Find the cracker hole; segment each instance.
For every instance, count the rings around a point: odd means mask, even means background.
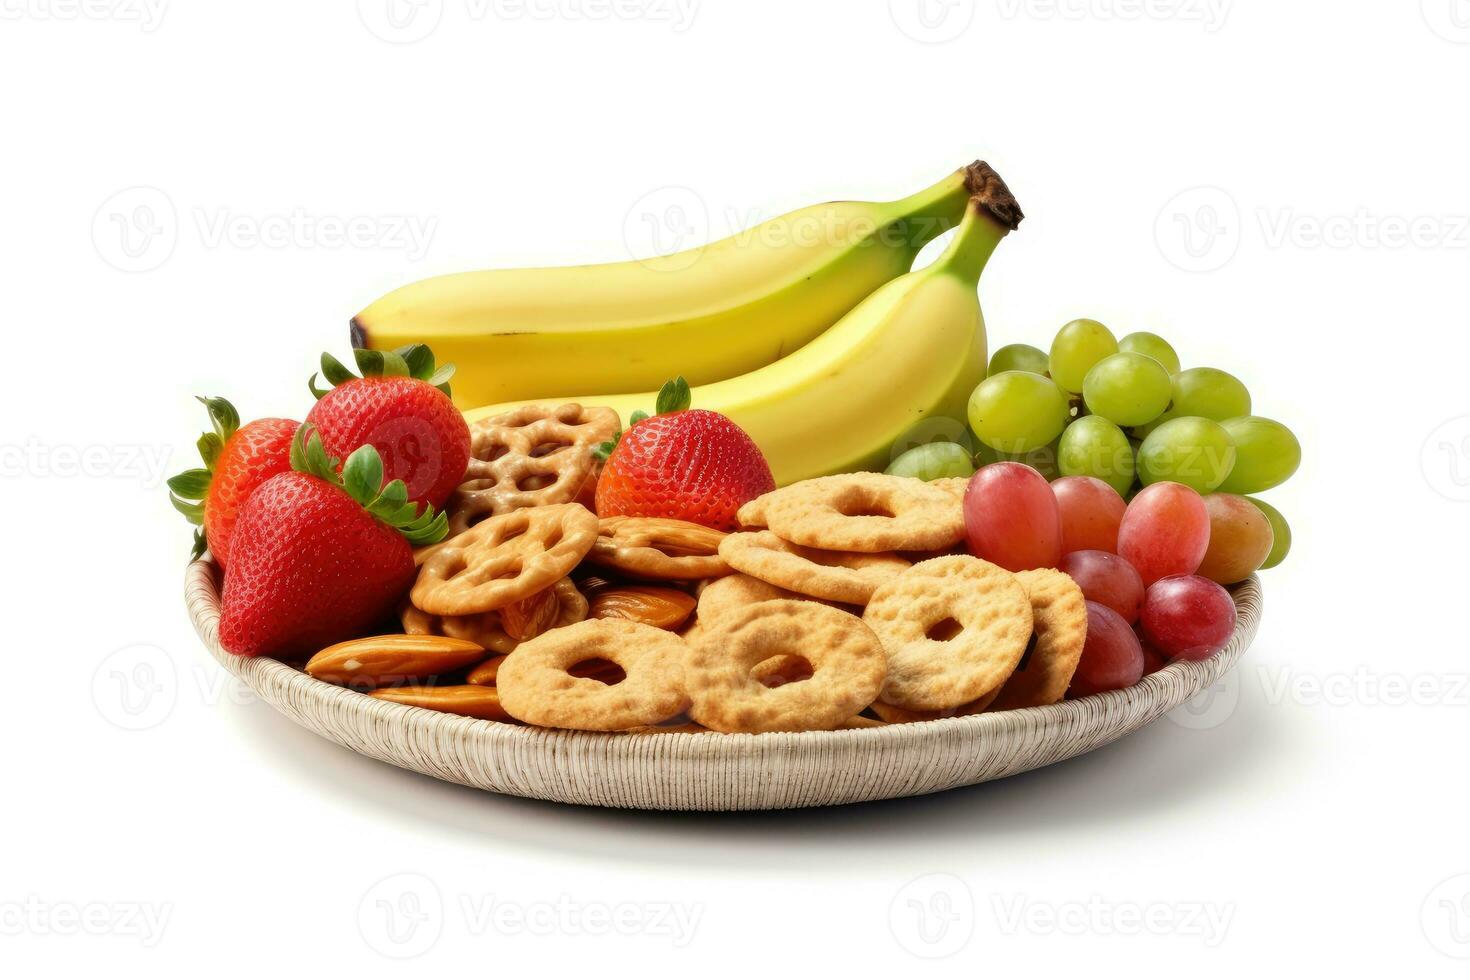
[[[615,685],[626,679],[626,673],[619,665],[603,658],[593,658],[576,663],[567,671],[572,677],[591,679],[610,686]]]
[[[963,626],[954,618],[950,617],[939,621],[928,628],[925,635],[928,639],[940,642],[944,642],[954,639],[963,630]]]
[[[752,668],[751,676],[766,687],[774,689],[785,685],[810,679],[815,672],[811,664],[806,658],[796,655],[781,655],[762,662]]]
[[[530,455],[533,458],[544,458],[569,448],[566,444],[554,442],[540,443],[531,450]]]
[[[859,498],[839,502],[836,508],[839,513],[846,517],[872,517],[892,519],[896,516],[893,510],[884,503],[880,501]]]

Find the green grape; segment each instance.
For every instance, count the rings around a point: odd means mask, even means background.
[[[1163,481],[1177,482],[1189,486],[1202,494],[1217,490],[1230,474],[1236,462],[1236,448],[1228,431],[1219,423],[1210,419],[1190,416],[1172,419],[1158,426],[1143,442],[1137,454],[1137,468],[1143,483],[1147,485]]]
[[[1219,369],[1202,367],[1179,372],[1173,376],[1171,417],[1197,416],[1218,421],[1250,414],[1251,399],[1248,390],[1237,378]]]
[[[1006,371],[986,379],[972,393],[968,406],[968,417],[971,427],[982,443],[1000,452],[1023,453],[1046,446],[1060,435],[1070,416],[1070,405],[1066,394],[1051,380],[1030,372]]]
[[[1058,469],[1062,476],[1088,476],[1100,479],[1112,486],[1120,495],[1128,492],[1135,479],[1134,451],[1127,437],[1120,428],[1101,416],[1093,415],[1076,420],[1064,430],[1058,446]]]
[[[1084,377],[1094,364],[1119,350],[1117,341],[1107,327],[1095,320],[1079,319],[1066,324],[1058,333],[1051,346],[1049,362],[1049,369],[1052,379],[1067,392],[1082,393]]]
[[[1177,354],[1171,345],[1161,337],[1149,332],[1135,332],[1123,337],[1119,342],[1120,351],[1139,353],[1153,358],[1161,363],[1170,375],[1179,373],[1181,365]]]
[[[1131,352],[1121,352],[1101,359],[1088,371],[1083,384],[1084,399],[1090,412],[1121,426],[1143,425],[1155,419],[1168,408],[1172,390],[1170,376],[1161,363],[1147,355]]]
[[[1024,371],[1045,375],[1049,369],[1049,362],[1047,354],[1033,346],[1025,344],[1011,344],[998,349],[991,358],[988,369],[987,376],[993,375],[1012,370]]]
[[[1225,420],[1222,425],[1235,443],[1237,455],[1234,467],[1221,487],[1222,491],[1238,494],[1258,493],[1279,485],[1296,472],[1301,460],[1301,447],[1295,435],[1285,426],[1273,420],[1255,416],[1244,416]]]
[[[890,475],[912,477],[926,481],[950,477],[970,477],[977,469],[968,450],[956,443],[936,442],[914,447],[903,453],[891,462],[885,472]]]
[[[1285,518],[1274,506],[1254,497],[1246,497],[1250,502],[1260,509],[1270,523],[1273,531],[1273,544],[1270,552],[1260,568],[1267,569],[1277,566],[1286,558],[1291,546],[1291,529]]]

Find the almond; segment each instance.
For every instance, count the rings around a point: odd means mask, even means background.
[[[687,619],[696,606],[696,600],[685,592],[669,587],[642,585],[627,585],[604,589],[596,593],[590,600],[589,618],[623,619],[669,630],[675,629]]]
[[[514,602],[499,609],[502,628],[514,640],[523,641],[535,638],[555,624],[561,612],[560,600],[553,586]]]
[[[469,684],[495,687],[499,667],[508,655],[502,654],[490,658],[475,667],[468,673],[466,680]]]
[[[305,666],[305,672],[317,679],[331,683],[361,687],[383,687],[405,683],[426,682],[438,676],[459,670],[484,658],[484,647],[471,641],[431,635],[392,634],[348,641],[325,648],[312,657]]]
[[[416,686],[390,687],[368,692],[370,697],[421,708],[477,718],[508,722],[512,720],[500,705],[499,692],[493,687],[466,684],[440,687]]]

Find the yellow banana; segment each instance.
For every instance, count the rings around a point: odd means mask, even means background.
[[[1000,241],[1023,217],[1005,185],[992,171],[977,186],[956,236],[938,261],[885,284],[810,344],[776,362],[742,376],[694,388],[693,406],[724,413],[742,427],[765,453],[778,486],[834,472],[881,468],[887,464],[892,444],[928,417],[965,420],[967,400],[986,370],[986,336],[976,289],[983,267]],[[653,410],[655,392],[610,397],[581,395],[549,399],[613,406],[626,421],[633,410]],[[503,403],[465,413],[471,421],[515,407]]]
[[[889,203],[833,202],[798,210],[700,248],[650,260],[575,267],[478,271],[430,278],[397,289],[368,306],[352,320],[353,346],[387,350],[411,343],[428,343],[440,361],[457,365],[452,394],[460,407],[542,398],[566,390],[592,395],[644,390],[682,373],[693,385],[720,381],[764,366],[810,342],[881,285],[908,271],[922,246],[960,221],[970,191],[990,169],[978,161],[912,196]]]

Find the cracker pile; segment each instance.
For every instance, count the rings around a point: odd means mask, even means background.
[[[400,615],[404,634],[341,643],[312,657],[305,670],[320,679],[365,689],[374,697],[458,714],[547,727],[608,732],[787,732],[867,727],[1055,703],[1063,698],[1085,642],[1087,616],[1082,593],[1067,575],[1047,569],[1015,574],[963,553],[962,480],[933,482],[869,473],[823,477],[784,487],[747,503],[738,514],[743,530],[729,534],[681,521],[633,517],[597,518],[581,501],[594,471],[591,450],[617,423],[602,410],[562,404],[484,420],[472,427],[475,459],[449,510],[454,536],[417,554],[420,574]]]

